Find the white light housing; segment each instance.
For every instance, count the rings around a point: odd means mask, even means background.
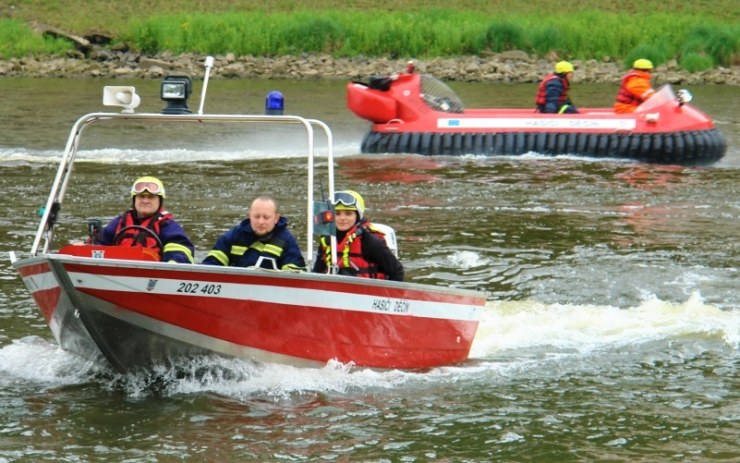
[[[686,104],[690,102],[691,101],[693,97],[689,90],[685,89],[680,89],[677,93],[677,99],[680,105]]]
[[[104,86],[103,105],[108,106],[115,106],[124,108],[122,112],[132,113],[136,107],[138,107],[141,101],[139,95],[136,94],[135,87],[131,86]]]

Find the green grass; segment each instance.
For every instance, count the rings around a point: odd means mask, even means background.
[[[49,38],[45,38],[35,33],[25,24],[17,20],[10,19],[0,20],[0,57],[39,56],[45,56],[59,54],[74,48],[67,40]]]
[[[273,56],[307,53],[327,53],[338,57],[375,56],[422,58],[470,55],[518,49],[540,57],[553,52],[565,59],[617,59],[629,64],[637,56],[648,58],[659,64],[673,58],[693,68],[720,65],[740,64],[740,13],[735,0],[702,1],[654,0],[610,2],[591,0],[565,3],[546,0],[472,0],[460,2],[432,0],[423,2],[378,0],[371,2],[317,0],[313,1],[171,0],[166,2],[131,0],[127,2],[68,0],[18,0],[10,21],[0,19],[0,39],[10,34],[19,35],[18,21],[36,21],[58,27],[79,35],[94,32],[107,33],[141,51],[152,54],[160,52],[216,54],[232,52],[238,55]],[[0,54],[7,56],[59,53],[59,42],[39,38],[41,45],[25,37],[26,46],[19,47],[7,40],[0,41]]]

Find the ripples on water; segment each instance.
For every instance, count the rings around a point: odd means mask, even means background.
[[[737,459],[740,321],[737,285],[740,152],[733,147],[721,166],[689,168],[567,158],[431,158],[400,156],[358,156],[342,130],[337,137],[339,188],[356,188],[366,196],[371,217],[397,228],[402,258],[411,281],[487,290],[490,300],[467,364],[421,372],[373,371],[332,364],[317,370],[207,358],[158,375],[120,375],[60,351],[12,268],[0,265],[0,432],[0,461],[589,461],[732,461]],[[167,184],[168,206],[190,233],[201,259],[221,232],[240,220],[253,196],[266,190],[279,197],[301,243],[305,243],[303,161],[281,147],[240,146],[238,134],[216,142],[201,141],[210,153],[161,146],[154,150],[117,150],[95,145],[85,151],[64,206],[58,233],[61,242],[82,237],[87,217],[111,218],[127,207],[127,191],[133,178],[151,172]],[[0,149],[0,190],[6,200],[0,222],[0,259],[7,263],[9,250],[27,251],[37,227],[36,208],[44,203],[57,166],[49,161],[59,150],[13,147]]]

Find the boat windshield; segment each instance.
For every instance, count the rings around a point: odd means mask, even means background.
[[[462,102],[455,92],[448,87],[445,83],[434,77],[429,75],[421,75],[421,97],[429,107],[437,111],[452,113],[462,113],[464,109]]]
[[[635,111],[650,111],[671,101],[676,101],[677,98],[670,85],[666,84],[661,87],[647,100],[638,107]]]

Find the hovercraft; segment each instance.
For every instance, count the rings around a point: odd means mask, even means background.
[[[626,159],[652,163],[687,165],[709,165],[723,158],[727,148],[725,139],[709,117],[697,108],[688,104],[692,97],[687,90],[678,90],[678,97],[669,85],[665,85],[631,114],[617,114],[610,108],[580,108],[578,114],[544,114],[531,109],[465,109],[459,97],[444,83],[433,76],[415,73],[410,65],[408,72],[372,78],[367,83],[351,82],[347,88],[347,105],[353,113],[374,123],[361,144],[361,153],[405,153],[425,155],[519,155],[530,153]]]

